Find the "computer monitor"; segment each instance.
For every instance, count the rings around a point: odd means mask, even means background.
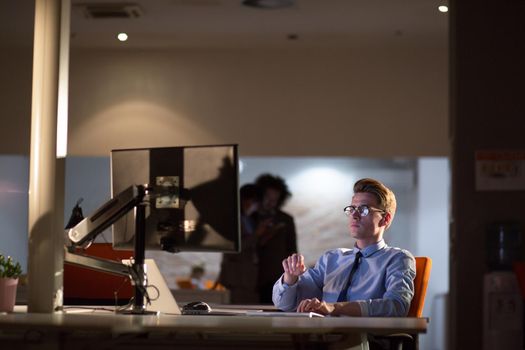
[[[132,185],[145,185],[148,189],[145,226],[145,249],[164,250],[172,252],[188,251],[237,252],[240,248],[238,181],[238,160],[237,145],[220,145],[193,146],[111,150],[111,185],[113,198]],[[113,245],[115,249],[134,249],[135,217],[133,210],[112,225]]]

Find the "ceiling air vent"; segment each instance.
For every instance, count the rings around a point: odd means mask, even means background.
[[[90,4],[84,4],[78,5],[83,8],[84,17],[92,19],[119,19],[138,18],[142,16],[143,12],[139,5],[135,4],[125,3],[92,3]]]

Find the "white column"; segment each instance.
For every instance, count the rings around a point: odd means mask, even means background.
[[[63,167],[61,162],[57,163],[56,154],[58,96],[60,43],[61,13],[62,4],[61,0],[35,0],[35,18],[33,64],[32,110],[30,157],[29,198],[29,219],[28,290],[28,307],[30,312],[51,312],[62,305],[63,237],[63,176]]]

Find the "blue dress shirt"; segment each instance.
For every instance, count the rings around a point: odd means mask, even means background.
[[[377,243],[369,246],[362,250],[363,257],[353,277],[347,296],[347,301],[354,301],[359,304],[362,316],[385,316],[398,317],[407,315],[414,292],[415,260],[412,254],[405,250],[389,246],[382,240]],[[275,284],[273,290],[273,301],[276,307],[285,311],[294,311],[301,300],[314,297],[330,303],[337,302],[338,296],[345,284],[355,259],[355,254],[360,250],[356,247],[352,249],[340,248],[327,251],[321,256],[314,267],[307,270],[294,285],[289,286],[282,281],[282,276]]]

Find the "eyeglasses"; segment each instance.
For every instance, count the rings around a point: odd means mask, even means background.
[[[386,211],[381,209],[370,207],[366,205],[362,205],[357,207],[352,205],[348,206],[343,209],[345,214],[348,216],[352,216],[357,211],[358,214],[362,217],[364,217],[368,215],[371,211],[375,211],[379,212],[386,213]]]

